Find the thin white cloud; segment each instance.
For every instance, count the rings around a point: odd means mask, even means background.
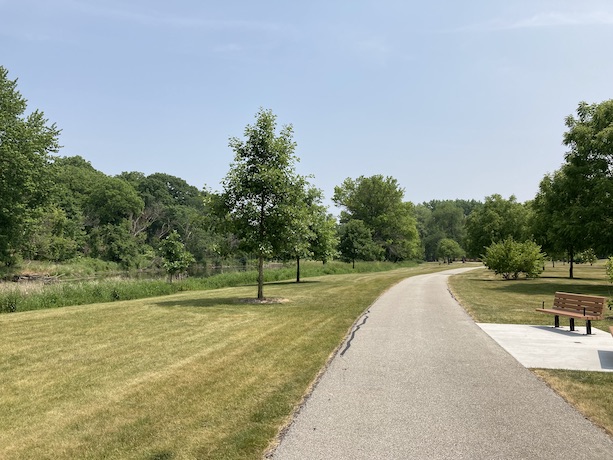
[[[571,26],[586,26],[613,25],[613,13],[609,12],[591,12],[581,13],[557,12],[550,12],[546,13],[540,13],[528,18],[521,19],[507,24],[502,27],[508,29],[542,28]]]
[[[531,16],[517,19],[497,19],[482,23],[476,24],[445,31],[448,33],[461,32],[487,32],[509,30],[534,29],[568,27],[613,26],[613,12],[605,11],[579,12],[561,11],[539,12]]]

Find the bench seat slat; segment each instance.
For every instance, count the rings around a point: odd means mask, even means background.
[[[576,318],[580,319],[593,320],[597,320],[602,319],[601,315],[596,316],[594,315],[585,315],[585,316],[581,313],[576,312],[572,312],[556,309],[544,309],[540,308],[535,310],[537,311],[557,315]]]

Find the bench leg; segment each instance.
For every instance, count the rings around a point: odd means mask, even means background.
[[[560,328],[559,323],[559,316],[557,315],[555,315],[554,322],[554,327],[558,328],[559,326]]]
[[[575,329],[574,318],[570,318],[570,331],[575,331]]]
[[[587,335],[591,335],[592,334],[591,325],[591,320],[587,320],[586,323],[586,333]]]

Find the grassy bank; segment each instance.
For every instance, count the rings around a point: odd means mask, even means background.
[[[531,280],[503,281],[488,270],[477,270],[450,278],[451,290],[472,317],[478,322],[485,322],[505,324],[516,324],[553,325],[553,316],[534,312],[543,302],[550,307],[555,291],[561,291],[613,297],[613,288],[606,278],[604,264],[601,262],[594,265],[577,265],[575,271],[575,279],[568,279],[568,267],[560,264],[555,268],[548,267],[541,278]],[[570,403],[596,424],[613,434],[613,373],[541,369],[532,369],[536,374]],[[613,324],[613,312],[605,309],[605,320],[592,322],[593,326],[608,332],[608,327]],[[568,321],[561,318],[562,325],[568,325]]]
[[[36,310],[74,305],[80,305],[138,299],[172,294],[180,292],[216,289],[224,287],[233,287],[256,283],[257,271],[246,271],[219,274],[204,278],[196,277],[179,280],[170,283],[165,279],[133,279],[118,277],[96,280],[77,281],[48,284],[40,282],[30,282],[20,283],[6,282],[0,284],[0,313]],[[404,267],[417,266],[416,262],[408,262],[400,265],[387,262],[368,262],[356,263],[355,269],[348,263],[332,262],[325,264],[313,262],[302,262],[301,277],[309,277],[332,274],[362,273],[386,271]],[[281,268],[269,269],[264,272],[266,282],[296,279],[295,266],[288,265]],[[47,273],[61,273],[60,267],[48,267]]]
[[[4,344],[0,352],[0,373],[4,382],[0,394],[0,457],[8,459],[193,459],[258,459],[333,351],[362,312],[382,291],[405,277],[446,268],[435,264],[370,274],[334,275],[307,279],[304,283],[278,282],[265,286],[266,296],[285,300],[275,304],[255,304],[243,301],[254,296],[254,286],[181,293],[170,296],[0,315],[0,323]]]

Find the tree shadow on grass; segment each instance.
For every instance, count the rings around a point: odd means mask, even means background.
[[[224,307],[232,306],[233,307],[239,307],[244,306],[240,302],[238,298],[214,298],[206,297],[208,298],[192,299],[186,299],[167,301],[161,301],[155,302],[155,306],[166,308],[201,308]]]
[[[220,298],[185,299],[169,301],[159,301],[154,303],[155,306],[165,308],[224,308],[231,307],[234,309],[239,309],[247,307],[265,307],[269,306],[280,307],[292,303],[283,298],[282,301],[275,301],[276,298],[270,298],[263,302],[258,302],[255,296],[246,298],[242,297]]]
[[[566,282],[527,283],[520,280],[501,283],[501,285],[494,288],[494,290],[517,294],[552,296],[557,292],[568,292],[580,294],[594,295],[598,295],[607,297],[613,295],[611,286],[592,284],[584,281],[590,280],[573,279]]]

